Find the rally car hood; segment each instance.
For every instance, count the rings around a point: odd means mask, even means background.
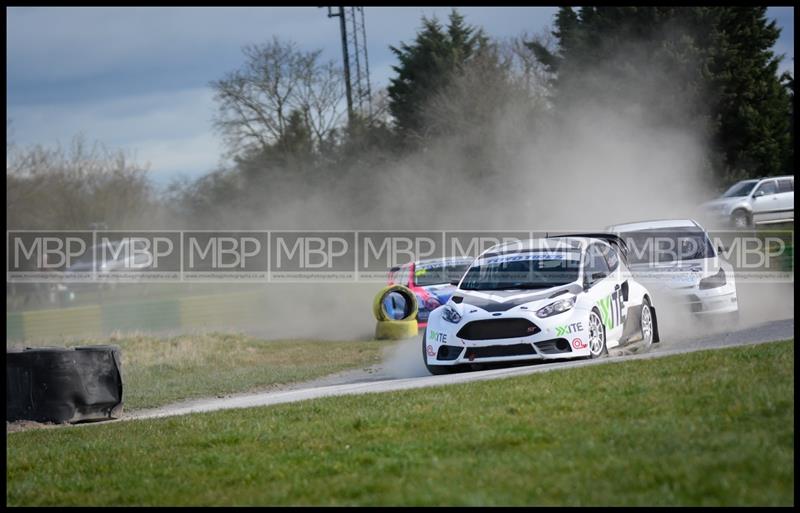
[[[470,313],[475,313],[478,309],[488,312],[503,312],[523,305],[534,311],[556,300],[561,296],[565,296],[582,292],[582,287],[576,283],[545,289],[518,289],[477,291],[467,290],[455,290],[448,304],[454,307],[463,316]]]

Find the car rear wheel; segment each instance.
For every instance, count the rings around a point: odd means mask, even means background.
[[[606,331],[599,314],[596,310],[591,310],[589,317],[589,339],[590,359],[599,358],[607,354],[606,339]]]

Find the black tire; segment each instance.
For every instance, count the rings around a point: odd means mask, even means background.
[[[751,227],[751,222],[750,215],[745,211],[740,209],[733,212],[731,216],[731,223],[732,227],[739,229],[745,229]]]
[[[601,347],[600,351],[592,351],[592,339],[595,338],[590,335],[589,345],[590,349],[590,354],[589,358],[592,359],[600,358],[608,354],[606,335],[606,330],[599,312],[595,307],[590,313],[589,323],[590,331],[593,324],[593,315],[599,323],[599,328],[602,336]]]
[[[427,359],[427,350],[426,346],[427,334],[427,328],[425,328],[422,335],[422,354],[423,362],[427,370],[433,375],[441,375],[450,374],[456,371],[455,366],[451,366],[429,365]]]
[[[121,417],[123,401],[123,383],[121,365],[121,355],[119,347],[111,345],[98,345],[73,348],[51,347],[27,348],[22,351],[7,351],[7,421],[27,420],[58,423],[103,420]]]

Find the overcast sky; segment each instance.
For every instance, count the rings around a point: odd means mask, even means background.
[[[242,65],[241,47],[246,44],[265,42],[273,36],[293,40],[304,50],[323,49],[324,57],[341,61],[338,19],[328,19],[326,9],[312,7],[166,8],[46,8],[7,8],[7,115],[11,120],[12,140],[19,145],[66,143],[79,132],[110,147],[134,151],[138,162],[150,164],[152,177],[161,184],[178,175],[195,177],[216,167],[224,150],[210,123],[215,107],[208,84]],[[388,47],[413,40],[423,14],[445,20],[451,8],[365,7],[365,14],[369,60],[373,89],[386,86],[395,60]],[[482,26],[490,36],[501,38],[549,30],[556,7],[465,7],[459,9],[469,23]],[[783,30],[774,52],[786,55],[781,67],[793,71],[794,22],[792,7],[777,7],[767,11]]]

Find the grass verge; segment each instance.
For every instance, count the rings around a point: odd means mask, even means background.
[[[602,365],[506,379],[407,391],[320,399],[270,407],[67,429],[20,432],[8,435],[7,505],[709,505],[793,505],[793,431],[794,340],[785,342]]]
[[[371,365],[380,361],[382,349],[390,343],[378,341],[323,341],[305,340],[265,341],[239,334],[212,333],[161,338],[148,336],[128,336],[120,338],[71,342],[66,346],[111,343],[121,347],[124,382],[124,405],[126,411],[158,406],[181,400],[249,391],[274,385],[305,381],[348,369]]]

